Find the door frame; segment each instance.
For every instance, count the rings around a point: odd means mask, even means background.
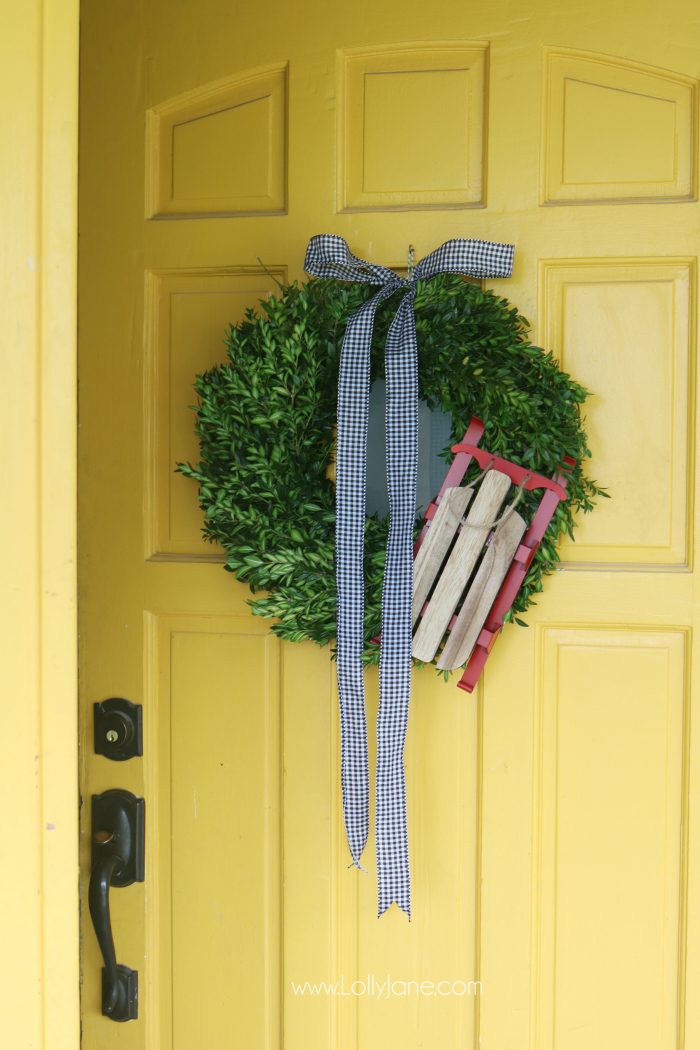
[[[5,652],[0,663],[0,693],[5,699],[5,729],[0,746],[0,769],[6,841],[16,862],[2,875],[4,948],[0,961],[0,986],[4,1005],[2,1026],[8,1044],[35,1050],[78,1050],[80,1041],[79,968],[76,559],[77,395],[76,336],[78,81],[79,0],[30,0],[3,5],[4,29],[0,43],[0,142],[0,224],[10,244],[0,281],[0,306],[10,344],[0,358],[0,383],[8,392],[0,419],[3,453],[3,476],[8,512],[0,516],[5,594],[0,613]]]

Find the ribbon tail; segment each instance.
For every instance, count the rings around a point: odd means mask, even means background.
[[[338,393],[336,468],[336,572],[337,594],[337,672],[340,718],[341,748],[341,780],[344,822],[353,865],[364,872],[360,860],[367,843],[369,827],[369,781],[363,662],[364,640],[364,545],[366,490],[366,458],[369,409],[370,353],[375,312],[378,304],[387,293],[382,289],[348,320],[341,353]]]
[[[378,881],[378,917],[394,902],[410,917],[410,876],[408,850],[405,773],[403,761],[411,686],[412,656],[413,533],[415,520],[418,446],[418,360],[412,292],[404,297],[389,331],[386,346],[386,434],[387,478],[390,508],[390,527],[382,597],[382,630],[380,660],[380,701],[377,722],[376,829]]]

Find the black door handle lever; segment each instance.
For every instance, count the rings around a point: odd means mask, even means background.
[[[144,879],[144,800],[125,790],[114,789],[92,797],[92,864],[89,888],[89,908],[99,946],[104,960],[102,987],[102,1013],[116,1021],[136,1020],[138,1013],[138,972],[117,963],[110,918],[109,899],[110,886],[123,887]]]

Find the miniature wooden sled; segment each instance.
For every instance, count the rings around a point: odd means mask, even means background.
[[[467,664],[458,687],[472,692],[559,502],[566,498],[566,478],[561,473],[550,479],[530,471],[478,447],[485,425],[474,417],[462,441],[451,449],[456,454],[435,500],[428,507],[414,553],[413,620],[414,624],[413,657],[428,663],[436,657],[439,669],[455,669]],[[545,490],[529,525],[518,512],[519,490]],[[482,470],[476,483],[461,485],[473,458]],[[565,462],[569,468],[576,464],[568,457]]]

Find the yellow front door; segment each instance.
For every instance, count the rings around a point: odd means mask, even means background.
[[[91,795],[119,787],[146,799],[145,882],[110,892],[117,961],[139,971],[139,1020],[119,1025],[101,1015],[100,954],[84,907],[84,1050],[286,1049],[525,1050],[696,1050],[700,1045],[700,932],[697,734],[690,736],[696,611],[695,404],[699,26],[691,0],[667,5],[591,1],[584,10],[550,2],[468,6],[456,0],[353,5],[85,0],[82,13],[80,242],[81,628],[83,871],[89,876]],[[220,552],[202,543],[195,489],[173,466],[198,456],[191,411],[193,375],[224,358],[224,329],[280,281],[300,279],[307,239],[318,232],[339,232],[359,256],[398,268],[455,235],[516,243],[515,276],[492,284],[533,321],[535,338],[594,392],[587,409],[594,475],[612,494],[563,549],[564,571],[549,580],[527,628],[507,628],[473,697],[439,681],[431,669],[416,672],[406,755],[414,913],[411,923],[395,908],[377,922],[372,841],[366,854],[369,878],[349,868],[340,812],[337,705],[330,654],[311,645],[280,644],[246,607],[247,591],[223,571]],[[144,755],[120,763],[93,754],[92,705],[111,696],[144,705]],[[368,721],[375,722],[376,675],[369,673]]]

